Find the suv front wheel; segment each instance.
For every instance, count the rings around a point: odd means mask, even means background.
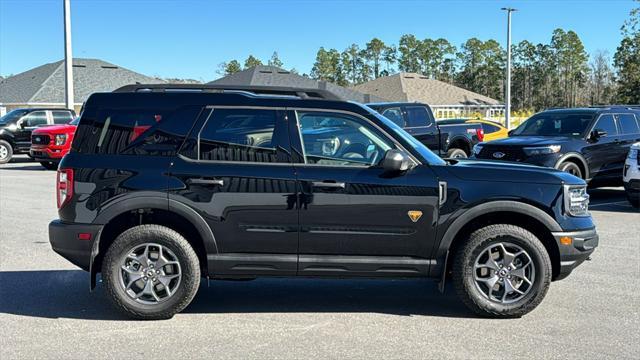
[[[174,230],[158,225],[141,225],[129,229],[118,236],[108,249],[103,262],[102,277],[107,292],[114,305],[130,317],[137,319],[168,319],[185,308],[193,299],[198,289],[200,281],[200,269],[197,255],[186,239]]]
[[[11,146],[7,141],[1,140],[0,141],[0,164],[4,164],[9,162],[11,159],[13,155],[13,150]]]
[[[459,296],[468,307],[479,315],[491,317],[519,317],[533,310],[543,299],[549,287],[552,273],[551,261],[545,248],[538,238],[528,231],[515,225],[499,224],[487,226],[473,232],[467,242],[459,247],[455,257],[453,267],[454,285]]]

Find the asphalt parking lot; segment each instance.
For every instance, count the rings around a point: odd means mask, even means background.
[[[23,160],[0,167],[0,358],[133,358],[286,358],[472,358],[638,358],[640,354],[640,213],[626,202],[622,188],[592,190],[592,212],[601,235],[600,246],[592,258],[564,281],[553,283],[542,305],[522,319],[496,320],[475,318],[456,298],[451,287],[443,297],[431,281],[264,279],[246,282],[204,282],[194,302],[182,313],[167,321],[139,322],[126,320],[109,305],[100,286],[92,294],[88,290],[88,274],[76,268],[51,250],[48,240],[47,223],[57,217],[55,203],[55,173]]]

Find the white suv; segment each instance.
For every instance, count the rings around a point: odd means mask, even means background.
[[[624,186],[626,191],[627,197],[631,204],[635,207],[640,207],[640,142],[635,144],[631,147],[625,163],[623,175]]]

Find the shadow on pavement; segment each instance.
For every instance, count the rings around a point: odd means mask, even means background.
[[[446,295],[441,295],[437,290],[436,283],[428,280],[344,280],[279,278],[275,279],[259,279],[252,281],[211,281],[209,288],[204,278],[194,301],[184,312],[209,314],[230,313],[282,313],[315,312],[325,313],[342,312],[380,313],[405,316],[420,315],[451,317],[475,317],[455,296],[453,289],[448,289]],[[68,318],[92,320],[126,320],[124,316],[112,307],[100,285],[93,293],[88,292],[89,274],[80,270],[56,270],[52,271],[0,271],[0,313],[47,318]]]
[[[49,171],[42,166],[37,163],[24,163],[24,165],[16,166],[12,166],[0,165],[0,170],[24,170],[45,171]]]
[[[590,196],[590,210],[597,211],[628,213],[639,213],[640,209],[633,208],[627,200],[624,188],[619,187],[617,188],[603,188],[589,189],[588,192]]]

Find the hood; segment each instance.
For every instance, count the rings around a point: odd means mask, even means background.
[[[33,130],[32,134],[36,134],[59,133],[64,133],[75,132],[76,126],[67,124],[64,124],[60,125],[54,125],[39,127],[37,129]]]
[[[561,136],[514,136],[512,137],[496,140],[482,144],[484,146],[537,146],[560,145],[567,142],[574,140],[574,138]]]
[[[503,182],[535,183],[542,184],[569,184],[573,185],[586,184],[583,180],[565,172],[550,168],[503,161],[483,161],[467,159],[456,161],[445,168],[453,175],[464,180],[474,181]]]

